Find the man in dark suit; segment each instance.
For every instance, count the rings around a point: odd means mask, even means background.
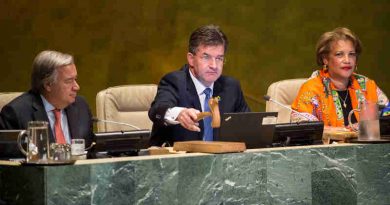
[[[198,122],[196,121],[197,115],[201,111],[208,111],[207,99],[211,96],[220,96],[220,100],[219,105],[220,113],[233,112],[249,112],[250,110],[245,101],[239,82],[232,78],[221,75],[222,73],[225,55],[228,45],[228,40],[224,33],[217,26],[210,25],[197,28],[191,35],[189,41],[189,51],[187,55],[188,64],[184,65],[179,71],[175,71],[168,74],[163,77],[159,84],[157,94],[151,105],[149,112],[149,117],[153,122],[151,145],[160,145],[165,142],[172,143],[176,141],[199,140],[212,141],[218,133],[218,129],[212,129],[210,123],[210,118],[206,118]]]
[[[56,142],[62,144],[66,143],[70,144],[72,138],[81,138],[85,139],[86,146],[90,145],[94,136],[93,129],[92,116],[88,105],[82,97],[77,96],[77,93],[80,88],[77,82],[77,72],[72,55],[62,53],[55,51],[43,51],[34,59],[31,80],[31,90],[14,99],[8,104],[4,106],[0,113],[2,122],[3,129],[27,129],[28,121],[45,121],[49,122],[49,139],[50,143]]]

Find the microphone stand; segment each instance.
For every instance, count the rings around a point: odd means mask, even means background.
[[[294,110],[291,108],[273,99],[269,96],[268,95],[264,95],[264,100],[272,102],[292,112],[308,120],[309,121],[310,121],[312,120],[303,114],[295,110]],[[299,123],[299,122],[300,121],[296,122]],[[290,121],[291,123],[291,120]]]
[[[115,124],[127,126],[137,130],[142,130],[142,129],[134,125],[127,123],[122,122],[118,122],[110,120],[106,120],[95,118],[93,118],[93,121],[96,122],[110,123]]]

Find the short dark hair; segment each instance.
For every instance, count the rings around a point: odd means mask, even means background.
[[[224,47],[224,52],[226,53],[228,46],[228,40],[226,36],[218,26],[214,25],[207,25],[199,28],[192,32],[192,33],[189,40],[189,52],[193,54],[195,54],[197,50],[197,48],[201,45],[210,46],[214,46],[223,45]]]
[[[42,93],[44,89],[44,85],[49,82],[50,83],[54,82],[57,77],[57,69],[63,66],[74,64],[73,56],[63,53],[56,51],[45,50],[39,53],[35,58],[33,62],[33,67],[31,77],[31,90],[35,93]]]
[[[357,36],[349,29],[344,27],[340,27],[330,31],[323,34],[322,34],[316,45],[316,52],[317,64],[320,66],[324,65],[323,64],[323,58],[327,55],[328,55],[331,50],[331,46],[333,42],[335,42],[339,40],[350,40],[353,44],[358,58],[362,51],[362,47],[361,42]]]

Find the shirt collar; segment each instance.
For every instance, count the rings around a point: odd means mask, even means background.
[[[45,110],[47,112],[53,111],[55,108],[54,106],[47,101],[43,95],[40,95],[41,99],[42,99]]]
[[[207,88],[211,88],[212,92],[211,93],[212,95],[213,91],[214,82],[212,83],[210,87],[207,87],[202,84],[192,73],[190,69],[189,71],[190,75],[192,80],[194,83],[196,90],[198,94],[199,95],[203,94],[204,90]]]

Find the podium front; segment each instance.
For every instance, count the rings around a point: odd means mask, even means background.
[[[101,159],[77,161],[74,165],[52,166],[15,166],[10,163],[3,162],[0,166],[0,200],[9,204],[117,204],[341,204],[390,204],[390,144],[340,144],[338,145],[322,145],[299,147],[273,148],[248,150],[242,153],[218,154],[209,154],[195,153]]]

